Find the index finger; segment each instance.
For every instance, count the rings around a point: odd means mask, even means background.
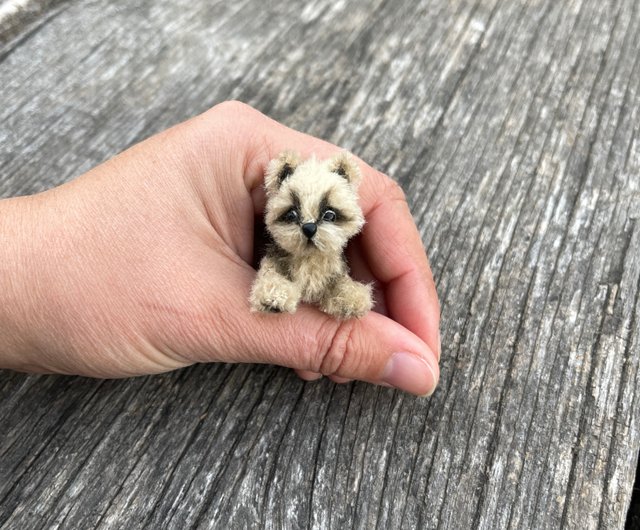
[[[361,200],[366,222],[362,235],[362,248],[373,274],[386,285],[385,294],[389,316],[424,340],[440,358],[440,345],[439,324],[440,312],[437,294],[431,271],[422,241],[409,209],[404,193],[398,184],[387,177],[366,166],[368,175],[363,182],[361,189]]]

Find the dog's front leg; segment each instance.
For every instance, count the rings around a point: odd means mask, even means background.
[[[252,311],[273,312],[295,312],[301,294],[297,285],[278,272],[276,263],[272,258],[266,257],[261,261],[260,267],[253,285],[249,299]]]
[[[343,275],[330,283],[319,305],[323,311],[339,319],[359,318],[365,315],[372,307],[372,290],[370,286],[353,280],[347,275]]]

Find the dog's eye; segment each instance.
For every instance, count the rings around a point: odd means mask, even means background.
[[[291,209],[283,216],[283,220],[288,223],[293,223],[298,221],[298,214],[296,210],[295,209]]]
[[[332,222],[336,221],[336,214],[333,210],[327,209],[324,213],[322,217],[323,221]]]

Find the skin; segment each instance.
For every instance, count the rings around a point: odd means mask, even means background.
[[[355,379],[396,387],[418,395],[430,394],[437,384],[439,351],[439,305],[427,258],[402,190],[390,179],[357,159],[364,177],[358,193],[367,225],[347,249],[353,276],[364,281],[376,280],[380,304],[364,317],[341,322],[303,303],[295,314],[258,314],[250,312],[248,297],[255,274],[253,263],[254,218],[264,211],[263,175],[267,162],[286,149],[326,159],[340,151],[337,147],[283,126],[242,103],[225,102],[203,114],[148,139],[67,184],[36,195],[0,200],[0,330],[0,367],[29,372],[75,374],[97,377],[123,377],[167,371],[200,362],[234,362],[269,363],[290,367],[307,381],[325,375],[340,383]]]

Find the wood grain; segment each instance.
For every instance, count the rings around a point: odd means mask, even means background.
[[[443,356],[440,388],[429,400],[363,384],[303,383],[285,369],[259,366],[198,366],[166,375],[119,381],[0,373],[0,525],[4,528],[80,527],[453,528],[622,528],[633,485],[639,446],[640,216],[640,4],[632,0],[448,0],[347,2],[228,1],[30,2],[38,16],[0,27],[0,196],[35,193],[68,180],[142,139],[226,99],[239,98],[282,122],[348,148],[399,181],[405,189],[430,257],[442,305]]]

